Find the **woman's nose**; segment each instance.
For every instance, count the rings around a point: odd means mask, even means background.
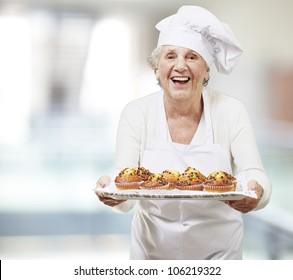
[[[174,69],[178,71],[182,71],[186,69],[187,65],[186,67],[186,63],[185,59],[181,58],[177,58],[175,62]]]

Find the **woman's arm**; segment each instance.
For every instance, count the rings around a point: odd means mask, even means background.
[[[250,210],[258,210],[264,208],[269,202],[271,196],[272,188],[270,181],[264,169],[257,145],[254,132],[248,113],[242,104],[239,103],[237,110],[237,116],[233,117],[232,125],[231,144],[231,153],[238,173],[243,173],[249,183],[247,188],[255,189],[259,199],[250,201],[244,199],[243,203],[248,210],[250,204]]]

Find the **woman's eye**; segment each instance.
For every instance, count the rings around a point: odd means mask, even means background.
[[[196,60],[197,58],[197,56],[195,55],[189,55],[188,58],[190,60]]]
[[[167,55],[166,58],[169,59],[174,59],[176,57],[174,55],[170,54],[171,55]]]

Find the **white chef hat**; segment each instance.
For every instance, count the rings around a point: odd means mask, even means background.
[[[238,41],[228,25],[219,21],[215,16],[206,9],[196,6],[182,6],[177,13],[162,20],[155,26],[160,32],[157,46],[168,45],[173,45],[188,48],[193,50],[200,54],[210,67],[214,62],[218,72],[228,74],[233,70],[242,52],[242,49]]]

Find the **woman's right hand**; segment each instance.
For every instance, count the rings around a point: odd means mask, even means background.
[[[118,205],[126,201],[127,200],[119,200],[106,196],[103,192],[99,192],[97,191],[95,192],[101,202],[108,206],[113,207]],[[100,177],[97,182],[96,185],[97,188],[103,188],[107,187],[110,183],[111,182],[111,178],[110,177],[105,175]]]

